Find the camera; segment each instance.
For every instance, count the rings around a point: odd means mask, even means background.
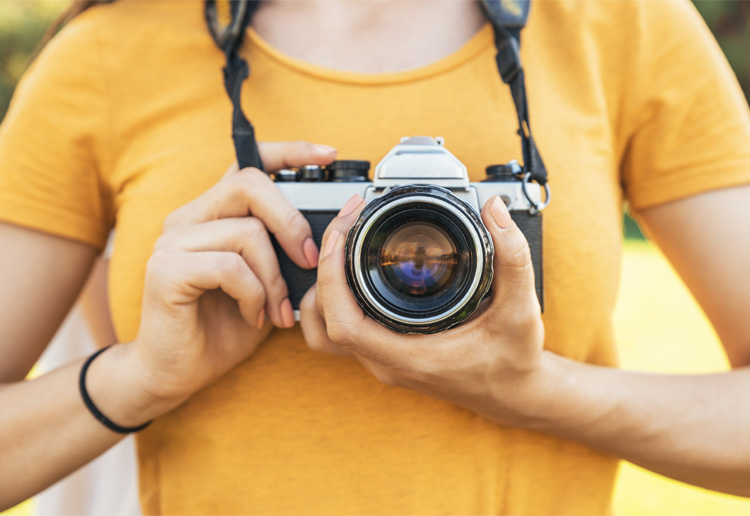
[[[499,195],[529,243],[539,302],[543,304],[542,258],[542,217],[538,209],[542,204],[542,192],[539,185],[528,180],[517,162],[487,167],[485,181],[470,183],[466,166],[446,149],[442,138],[418,136],[402,138],[376,166],[372,182],[368,178],[370,162],[357,160],[339,160],[326,167],[314,166],[280,170],[273,176],[277,186],[310,223],[316,244],[320,247],[324,231],[346,201],[357,193],[368,202],[348,234],[345,245],[347,282],[361,308],[367,315],[393,330],[404,333],[436,333],[459,324],[470,316],[489,293],[493,274],[493,242],[479,215],[482,206],[494,195]],[[290,300],[296,314],[303,294],[316,282],[316,271],[298,268],[273,239],[282,274],[289,288]]]

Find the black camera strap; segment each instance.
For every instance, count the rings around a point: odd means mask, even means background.
[[[532,136],[523,70],[520,58],[520,34],[527,21],[531,0],[479,0],[486,15],[493,26],[497,51],[496,62],[503,82],[509,85],[516,111],[519,125],[518,133],[522,143],[524,186],[532,180],[546,189],[546,199],[535,208],[539,211],[549,203],[549,189],[547,185],[547,171]],[[250,70],[247,61],[240,56],[239,52],[247,26],[262,0],[229,0],[231,19],[226,27],[222,28],[218,20],[216,0],[205,0],[205,16],[210,32],[216,43],[226,56],[226,65],[224,69],[225,86],[233,105],[232,132],[239,168],[252,167],[264,170],[258,149],[253,126],[244,114],[241,105],[241,91],[244,80],[249,76]]]
[[[524,165],[524,172],[527,178],[545,187],[548,181],[546,168],[532,136],[523,68],[520,57],[520,36],[528,17],[531,0],[480,0],[486,15],[493,25],[497,52],[496,59],[497,67],[503,82],[509,85],[516,111],[519,125],[518,133],[521,139]]]
[[[217,11],[216,0],[205,0],[205,9],[204,13],[209,30],[216,44],[224,53],[226,57],[226,64],[223,70],[225,87],[233,105],[232,128],[232,136],[240,169],[250,167],[264,170],[257,143],[254,128],[243,112],[241,104],[241,92],[244,81],[249,77],[250,69],[247,62],[239,53],[246,29],[250,22],[252,15],[260,4],[260,0],[242,0],[229,2],[230,13],[231,17],[229,23],[225,28],[220,25]]]

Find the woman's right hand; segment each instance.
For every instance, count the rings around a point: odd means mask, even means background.
[[[286,198],[265,172],[250,168],[238,172],[235,164],[220,182],[199,197],[169,215],[147,266],[140,328],[131,350],[139,372],[139,381],[149,395],[176,405],[200,389],[208,385],[251,354],[270,331],[270,325],[264,324],[266,315],[274,326],[288,328],[295,324],[286,284],[283,280],[269,234],[273,234],[292,260],[303,268],[317,267],[318,253],[308,222]],[[268,171],[307,164],[328,164],[335,159],[336,149],[304,142],[273,142],[258,145]]]

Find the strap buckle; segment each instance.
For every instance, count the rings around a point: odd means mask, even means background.
[[[543,187],[545,194],[544,201],[535,201],[530,195],[528,191],[528,184],[532,182],[538,182],[532,178],[532,172],[528,172],[524,174],[522,181],[522,191],[531,206],[529,210],[531,215],[537,215],[549,205],[551,198],[551,193],[549,185],[547,182],[539,183],[541,187]]]

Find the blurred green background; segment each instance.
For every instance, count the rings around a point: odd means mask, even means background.
[[[700,373],[726,370],[728,366],[719,342],[705,317],[672,269],[657,249],[645,241],[635,222],[624,216],[624,254],[620,294],[614,320],[623,366],[630,369],[667,373]],[[630,516],[653,515],[750,515],[750,500],[711,492],[669,480],[624,462],[614,498],[615,514]],[[4,117],[15,83],[28,65],[29,58],[51,21],[69,4],[65,1],[45,0],[0,0],[0,120]],[[750,1],[736,0],[697,0],[695,4],[716,36],[738,77],[746,96],[750,97]],[[26,516],[31,514],[33,499],[1,515]]]

